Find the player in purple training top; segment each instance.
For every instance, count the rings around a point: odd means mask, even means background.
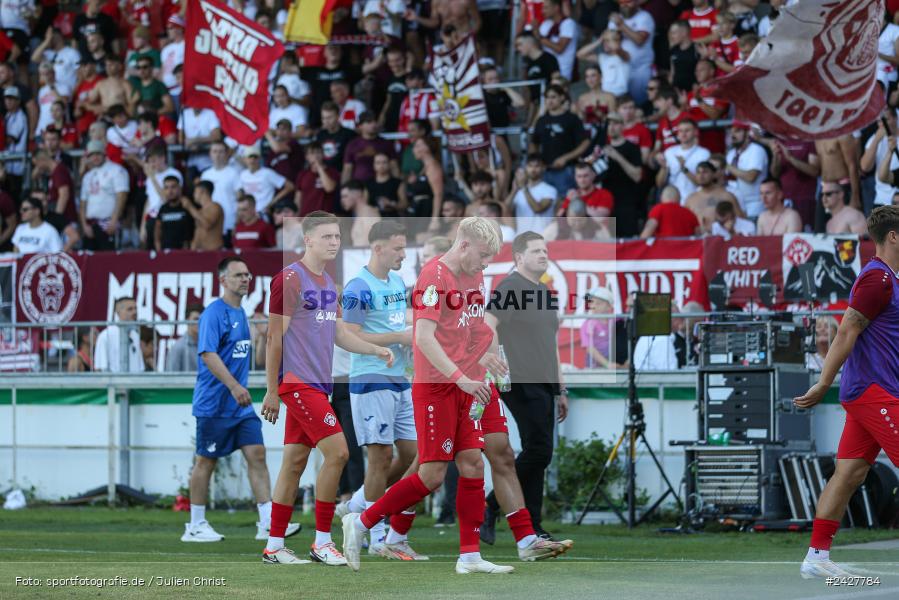
[[[340,248],[339,218],[327,212],[315,211],[304,217],[302,224],[305,252],[302,258],[282,270],[271,282],[270,317],[266,350],[266,390],[261,416],[273,424],[277,421],[282,400],[287,409],[282,464],[272,496],[271,530],[262,561],[268,564],[300,564],[308,561],[300,560],[284,546],[285,531],[292,513],[299,481],[312,448],[318,448],[325,459],[315,485],[315,541],[309,553],[312,560],[328,565],[345,565],[346,561],[331,539],[331,522],[334,515],[339,478],[348,458],[346,439],[327,398],[333,390],[332,360],[335,343],[350,352],[376,356],[392,366],[393,356],[389,349],[362,340],[347,329],[342,322],[335,283],[324,269],[327,263],[334,260]]]
[[[825,577],[848,577],[852,575],[831,561],[829,555],[831,545],[852,494],[865,479],[871,465],[882,448],[894,465],[899,466],[899,314],[899,206],[880,206],[873,210],[867,222],[868,231],[876,246],[876,255],[863,268],[851,290],[850,301],[825,359],[819,381],[803,396],[793,400],[798,407],[809,408],[820,402],[830,387],[839,369],[843,367],[839,388],[839,399],[846,412],[846,420],[838,449],[836,470],[819,498],[809,549],[801,568],[802,578]]]

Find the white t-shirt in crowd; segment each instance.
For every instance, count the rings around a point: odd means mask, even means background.
[[[35,127],[35,134],[38,135],[42,134],[45,128],[49,125],[53,123],[52,112],[52,104],[58,100],[66,101],[65,94],[60,90],[58,85],[51,87],[47,85],[42,85],[38,92],[37,100],[39,109],[39,114],[37,123]]]
[[[622,49],[627,52],[630,58],[630,67],[635,70],[651,68],[654,61],[653,39],[655,32],[655,21],[647,11],[637,10],[631,17],[623,19],[624,24],[631,30],[639,32],[645,32],[649,34],[643,45],[638,45],[626,36],[622,35]],[[610,20],[609,29],[616,30],[618,29],[615,23]]]
[[[277,191],[284,186],[286,179],[272,169],[266,167],[262,167],[254,173],[247,169],[243,170],[240,174],[239,179],[239,187],[244,193],[252,195],[255,199],[256,203],[256,211],[261,213],[268,207]]]
[[[146,206],[145,211],[151,217],[155,218],[163,202],[161,197],[148,177],[145,182],[146,192]],[[164,181],[167,177],[174,176],[183,186],[183,178],[180,171],[168,166],[166,169],[159,173],[155,173],[154,177],[158,183],[160,189],[164,189]]]
[[[678,366],[675,348],[672,335],[643,336],[639,338],[634,349],[634,365],[637,370],[676,370]]]
[[[668,170],[668,183],[679,190],[682,206],[689,195],[699,188],[690,180],[684,170],[695,173],[698,164],[709,159],[710,153],[706,148],[696,145],[689,149],[684,149],[681,144],[669,147],[664,153],[664,157]],[[685,163],[684,168],[680,166],[679,156],[684,157]]]
[[[738,169],[746,171],[758,170],[758,175],[751,183],[735,177],[727,183],[727,188],[738,200],[746,215],[751,218],[757,217],[764,209],[760,196],[760,184],[767,177],[768,169],[768,156],[763,147],[755,142],[750,142],[746,148],[739,152],[733,148],[728,151],[726,158],[728,164],[735,164]]]
[[[221,169],[210,167],[201,173],[200,179],[210,181],[214,186],[212,197],[213,201],[220,205],[223,211],[223,225],[224,231],[232,231],[236,224],[236,212],[237,194],[240,187],[240,171],[232,166],[228,165]]]
[[[30,34],[31,30],[28,20],[28,16],[33,15],[35,11],[35,4],[34,0],[0,0],[0,21],[3,29],[16,29],[24,32]]]
[[[213,131],[221,127],[220,122],[214,111],[208,108],[204,108],[197,111],[193,108],[187,108],[181,112],[177,125],[178,130],[182,132],[187,139],[209,136]],[[187,161],[187,165],[201,171],[210,167],[212,162],[207,151],[190,152]]]
[[[899,189],[898,188],[885,183],[875,176],[875,196],[873,202],[874,205],[891,205],[893,196]],[[880,141],[875,152],[875,170],[883,160],[888,150],[887,139],[883,137]],[[890,172],[899,169],[899,160],[893,152],[890,162]],[[873,135],[866,144],[865,149],[867,151],[876,139]]]
[[[86,217],[90,220],[105,220],[112,218],[116,205],[116,194],[121,193],[127,193],[129,189],[129,175],[125,168],[109,160],[105,160],[103,164],[88,171],[83,177],[81,187],[81,203],[87,202]]]
[[[27,223],[23,223],[18,226],[14,232],[12,239],[12,243],[16,247],[17,251],[23,254],[44,253],[53,253],[62,251],[62,242],[58,232],[52,225],[44,221],[37,227],[33,227]]]
[[[174,74],[174,69],[179,65],[184,63],[185,45],[183,39],[182,41],[170,43],[161,49],[160,54],[161,67],[160,72],[162,82],[171,90],[177,86],[177,81]]]
[[[278,77],[276,84],[286,88],[290,98],[294,100],[300,100],[311,94],[311,88],[307,83],[301,79],[299,75],[295,73],[284,73]]]
[[[275,129],[279,121],[285,119],[291,122],[291,129],[295,131],[297,127],[308,125],[308,111],[306,108],[296,104],[290,104],[286,107],[277,107],[272,105],[269,115],[269,129]]]
[[[899,36],[899,24],[888,23],[880,35],[878,43],[878,54],[889,56],[895,56],[895,43]],[[885,83],[893,82],[899,80],[899,72],[897,72],[897,68],[886,61],[878,58],[876,62],[877,79]]]
[[[98,334],[94,351],[93,369],[97,371],[121,372],[121,345],[122,332],[119,326],[111,325]],[[138,328],[134,326],[129,329],[128,336],[130,342],[128,346],[128,372],[143,372],[145,368],[141,350]]]
[[[756,234],[756,226],[752,221],[738,217],[736,217],[734,228],[735,235],[744,236],[752,236]],[[711,234],[722,237],[726,240],[730,240],[731,236],[730,232],[725,229],[717,221],[712,224]]]
[[[541,36],[549,38],[553,43],[557,43],[561,38],[569,38],[570,42],[562,52],[558,53],[544,46],[543,50],[555,56],[559,65],[560,72],[562,76],[571,81],[576,54],[578,38],[578,27],[575,21],[570,18],[563,18],[559,26],[559,33],[555,36],[549,36],[550,31],[553,29],[554,23],[550,20],[546,20],[540,25],[539,30]]]
[[[398,38],[402,37],[402,17],[406,10],[406,3],[402,0],[386,0],[387,15],[381,8],[382,0],[367,0],[364,6],[363,13],[363,17],[372,14],[379,14],[383,17],[381,23],[381,28],[384,34]]]
[[[530,231],[542,234],[546,227],[552,222],[554,205],[558,195],[557,190],[549,184],[541,181],[535,185],[527,187],[535,201],[551,200],[549,207],[541,213],[535,213],[527,200],[524,190],[519,190],[513,199],[513,206],[515,211],[516,233],[519,234]]]
[[[602,80],[601,89],[606,92],[618,96],[627,93],[630,74],[630,64],[617,55],[598,52],[598,59],[600,70],[602,74]]]
[[[136,121],[129,120],[123,128],[116,125],[110,125],[107,131],[107,143],[122,149],[124,154],[137,154],[140,149],[137,143],[137,136],[138,126]]]

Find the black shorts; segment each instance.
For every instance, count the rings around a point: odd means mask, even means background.
[[[480,11],[481,21],[481,26],[479,33],[481,39],[492,41],[505,41],[508,37],[510,29],[510,11],[507,7],[506,9]]]

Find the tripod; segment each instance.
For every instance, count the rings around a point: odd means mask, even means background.
[[[582,523],[598,493],[628,528],[632,528],[647,519],[669,495],[673,495],[679,508],[683,510],[681,501],[666,475],[660,462],[645,436],[645,423],[643,406],[638,397],[636,382],[635,349],[638,336],[635,319],[631,318],[627,326],[629,355],[628,380],[628,421],[612,449],[600,473],[589,497],[577,521],[578,526]],[[653,460],[667,487],[662,496],[637,520],[636,515],[636,454],[638,442],[642,442]],[[625,440],[627,440],[627,516],[614,504],[602,488],[603,479],[616,458]]]

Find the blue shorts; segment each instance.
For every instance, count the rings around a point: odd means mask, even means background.
[[[256,414],[243,417],[229,418],[211,417],[196,417],[197,422],[196,441],[196,454],[208,458],[216,458],[228,456],[236,450],[245,446],[263,445],[262,426],[262,421]]]

